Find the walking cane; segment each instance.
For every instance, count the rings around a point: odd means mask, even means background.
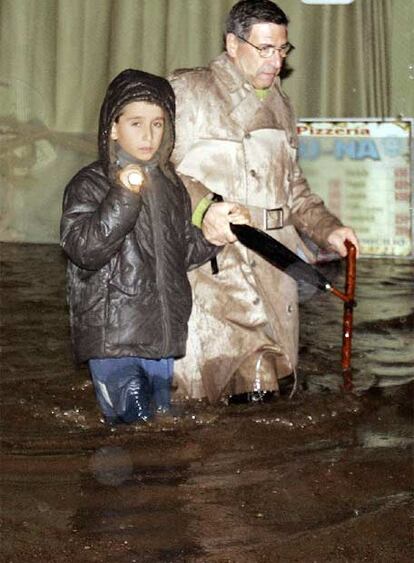
[[[348,251],[347,256],[345,285],[345,293],[341,292],[332,286],[330,291],[344,302],[343,323],[342,358],[342,366],[344,382],[344,389],[350,392],[353,388],[351,369],[352,338],[353,324],[353,309],[356,304],[354,299],[355,295],[356,279],[356,247],[350,241],[346,240],[345,243]]]
[[[308,263],[303,260],[288,248],[265,232],[247,225],[230,224],[231,230],[242,244],[259,255],[273,265],[297,281],[306,282],[323,291],[329,291],[344,302],[342,350],[342,368],[344,384],[343,389],[350,392],[353,388],[351,366],[353,315],[353,309],[356,304],[354,299],[356,282],[356,247],[346,239],[345,244],[348,251],[347,256],[345,289],[344,293],[332,286],[326,277]]]

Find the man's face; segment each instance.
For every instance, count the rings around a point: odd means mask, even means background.
[[[118,121],[113,123],[111,131],[111,139],[117,141],[122,148],[128,153],[139,160],[146,161],[150,160],[158,149],[161,143],[164,131],[165,121],[163,109],[160,106],[146,102],[136,101],[128,104],[124,107],[119,117]]]
[[[257,89],[268,89],[273,83],[275,78],[280,72],[283,65],[283,58],[277,50],[272,57],[266,59],[261,57],[259,51],[252,46],[240,40],[234,34],[228,34],[226,40],[227,51],[234,63],[241,71],[250,84]],[[284,45],[288,42],[288,33],[286,25],[279,25],[272,23],[259,23],[253,25],[251,31],[248,41],[258,47],[272,45],[278,48]]]

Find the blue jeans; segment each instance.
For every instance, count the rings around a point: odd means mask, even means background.
[[[88,363],[92,378],[98,403],[103,414],[108,422],[132,422],[140,420],[148,420],[152,413],[152,406],[158,411],[165,412],[170,409],[170,392],[174,362],[173,358],[165,358],[157,360],[135,357],[91,359]]]

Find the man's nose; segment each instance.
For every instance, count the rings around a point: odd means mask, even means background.
[[[275,50],[275,51],[270,60],[271,60],[272,64],[277,68],[278,71],[282,67],[284,59],[284,57],[279,50]]]
[[[269,59],[267,64],[262,67],[264,71],[271,72],[279,72],[281,68],[283,65],[283,58],[279,57],[278,59],[276,55],[274,55]]]

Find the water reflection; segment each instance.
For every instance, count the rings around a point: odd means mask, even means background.
[[[133,471],[133,467],[131,458],[127,451],[120,447],[113,447],[105,446],[98,449],[91,457],[89,461],[89,466],[92,473],[96,480],[103,485],[118,486],[131,478]]]
[[[396,260],[379,259],[375,260],[359,260],[357,266],[357,287],[356,298],[358,304],[354,312],[353,346],[352,363],[356,392],[364,391],[373,386],[386,386],[405,383],[414,379],[414,340],[412,336],[414,327],[414,263],[409,260]],[[330,295],[321,295],[316,299],[305,301],[301,311],[301,320],[302,366],[309,380],[310,386],[323,387],[330,389],[340,386],[341,329],[342,309],[341,303]],[[343,286],[343,269],[336,276],[335,283],[339,288]],[[312,358],[317,359],[316,369],[312,369]],[[333,363],[336,357],[338,364]]]

